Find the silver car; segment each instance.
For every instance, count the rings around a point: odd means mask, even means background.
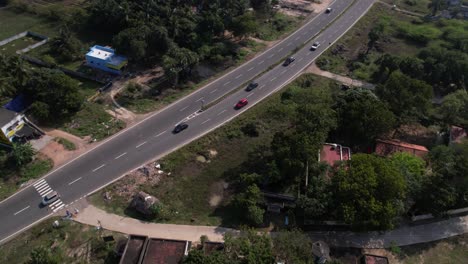
[[[41,203],[44,206],[48,205],[56,201],[60,198],[59,194],[55,191],[52,192],[43,197],[43,199]]]

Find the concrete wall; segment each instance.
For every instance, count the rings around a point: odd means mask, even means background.
[[[24,37],[28,35],[28,31],[25,31],[9,38],[5,39],[1,41],[0,42],[0,46],[6,45],[8,43],[18,39]]]

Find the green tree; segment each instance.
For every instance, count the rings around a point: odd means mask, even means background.
[[[239,260],[244,264],[270,264],[274,263],[274,258],[272,248],[272,243],[271,239],[268,235],[264,234],[259,234],[253,230],[249,230],[242,232],[240,236],[235,237],[229,234],[225,235],[225,251],[230,259]]]
[[[246,188],[244,192],[239,193],[235,198],[235,204],[240,211],[245,212],[243,215],[245,221],[251,225],[258,226],[263,223],[263,216],[265,211],[257,205],[262,201],[262,193],[256,184],[252,184]]]
[[[298,207],[304,211],[304,216],[308,219],[322,219],[322,217],[330,216],[333,210],[332,209],[333,194],[330,182],[326,180],[324,176],[318,175],[314,175],[309,178],[309,183],[304,195],[301,195],[298,199],[297,203]]]
[[[169,50],[168,54],[163,56],[163,67],[167,76],[174,78],[174,85],[177,85],[180,77],[184,74],[190,74],[192,69],[198,64],[199,58],[197,54],[185,48],[181,48],[174,46]]]
[[[382,21],[381,21],[375,25],[370,31],[368,34],[368,38],[369,40],[367,45],[368,47],[366,53],[367,54],[368,54],[370,50],[374,47],[377,42],[381,37],[384,33],[386,28],[386,24]]]
[[[452,125],[460,125],[468,128],[468,94],[465,90],[461,89],[446,96],[443,101],[441,106],[437,110],[438,115],[440,118],[447,126]]]
[[[250,35],[255,32],[258,26],[254,15],[250,13],[247,13],[240,16],[234,18],[231,26],[234,36],[242,38],[246,37]]]
[[[287,231],[278,232],[273,238],[273,251],[275,256],[277,260],[285,261],[287,263],[304,264],[309,263],[313,263],[314,257],[312,250],[312,242],[309,236],[297,230]]]
[[[61,120],[72,115],[82,108],[83,99],[79,92],[79,88],[77,82],[60,71],[42,68],[34,72],[34,73],[28,85],[22,89],[22,92],[31,98],[35,103],[34,107],[30,110],[33,115],[35,115],[37,110],[37,118],[47,118],[40,120],[46,122],[52,120],[50,119]]]
[[[53,38],[50,42],[50,50],[59,56],[60,60],[67,62],[68,61],[72,61],[76,60],[81,57],[82,53],[82,46],[80,42],[72,33],[66,25],[63,25],[59,30],[59,35]]]
[[[393,114],[382,101],[378,98],[370,91],[362,89],[352,89],[347,91],[338,98],[335,108],[338,113],[339,118],[337,134],[346,140],[344,141],[354,146],[366,146],[373,142],[377,137],[393,128],[395,124],[395,118]]]
[[[13,143],[12,156],[13,161],[15,165],[19,168],[27,164],[32,161],[35,154],[35,150],[32,147],[30,143],[24,144],[17,143]]]
[[[355,154],[349,164],[349,168],[343,168],[336,173],[333,178],[335,203],[336,202],[339,214],[343,219],[347,223],[358,229],[369,229],[386,230],[392,228],[395,218],[401,214],[403,210],[403,203],[406,193],[406,184],[403,176],[393,164],[388,162],[384,159],[373,155],[363,154]]]
[[[426,174],[425,172],[426,166],[426,162],[422,159],[414,155],[404,152],[399,152],[393,154],[390,158],[390,160],[393,164],[405,178],[407,187],[408,198],[412,199],[407,206],[408,209],[420,193],[422,188],[422,186],[426,179],[425,178]]]
[[[432,87],[425,82],[408,77],[399,71],[394,71],[384,85],[378,85],[376,91],[378,96],[383,100],[389,104],[391,110],[404,121],[408,119],[417,118],[422,118],[426,116],[431,106],[432,94]]]

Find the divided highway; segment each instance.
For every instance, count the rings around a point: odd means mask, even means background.
[[[94,149],[52,172],[42,179],[0,203],[0,243],[7,241],[11,237],[77,200],[116,180],[129,171],[153,159],[161,157],[217,128],[284,86],[298,75],[332,43],[339,39],[366,12],[376,0],[358,0],[352,5],[353,0],[337,0],[330,6],[334,9],[330,14],[321,13],[281,42],[260,55],[195,92],[176,102],[132,127],[107,140]],[[206,105],[217,100],[254,79],[260,85],[250,93],[240,89],[201,113],[197,113],[203,103]],[[40,207],[42,196],[56,190],[62,197],[51,205]],[[287,66],[277,65],[267,72],[265,71],[282,60],[299,47],[303,47],[294,54],[296,61]],[[172,128],[181,121],[185,121],[190,127],[178,134],[172,134]],[[241,110],[235,110],[234,106],[240,98],[248,98],[249,104]],[[322,44],[316,51],[310,51],[310,44],[303,45],[311,41],[318,41]]]

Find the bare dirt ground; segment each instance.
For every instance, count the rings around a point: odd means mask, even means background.
[[[53,140],[50,141],[45,147],[40,150],[40,152],[48,157],[53,160],[55,168],[80,155],[96,145],[98,143],[88,143],[90,139],[84,138],[80,138],[71,134],[58,130],[46,130],[46,134],[51,137],[60,137],[66,139],[71,142],[75,144],[77,150],[71,151],[66,150],[63,145],[60,144]]]
[[[310,0],[280,0],[278,6],[278,10],[283,13],[288,15],[295,16],[306,16],[312,13],[319,13],[326,9],[330,4],[333,0],[326,0],[316,1],[321,3],[315,3]]]

